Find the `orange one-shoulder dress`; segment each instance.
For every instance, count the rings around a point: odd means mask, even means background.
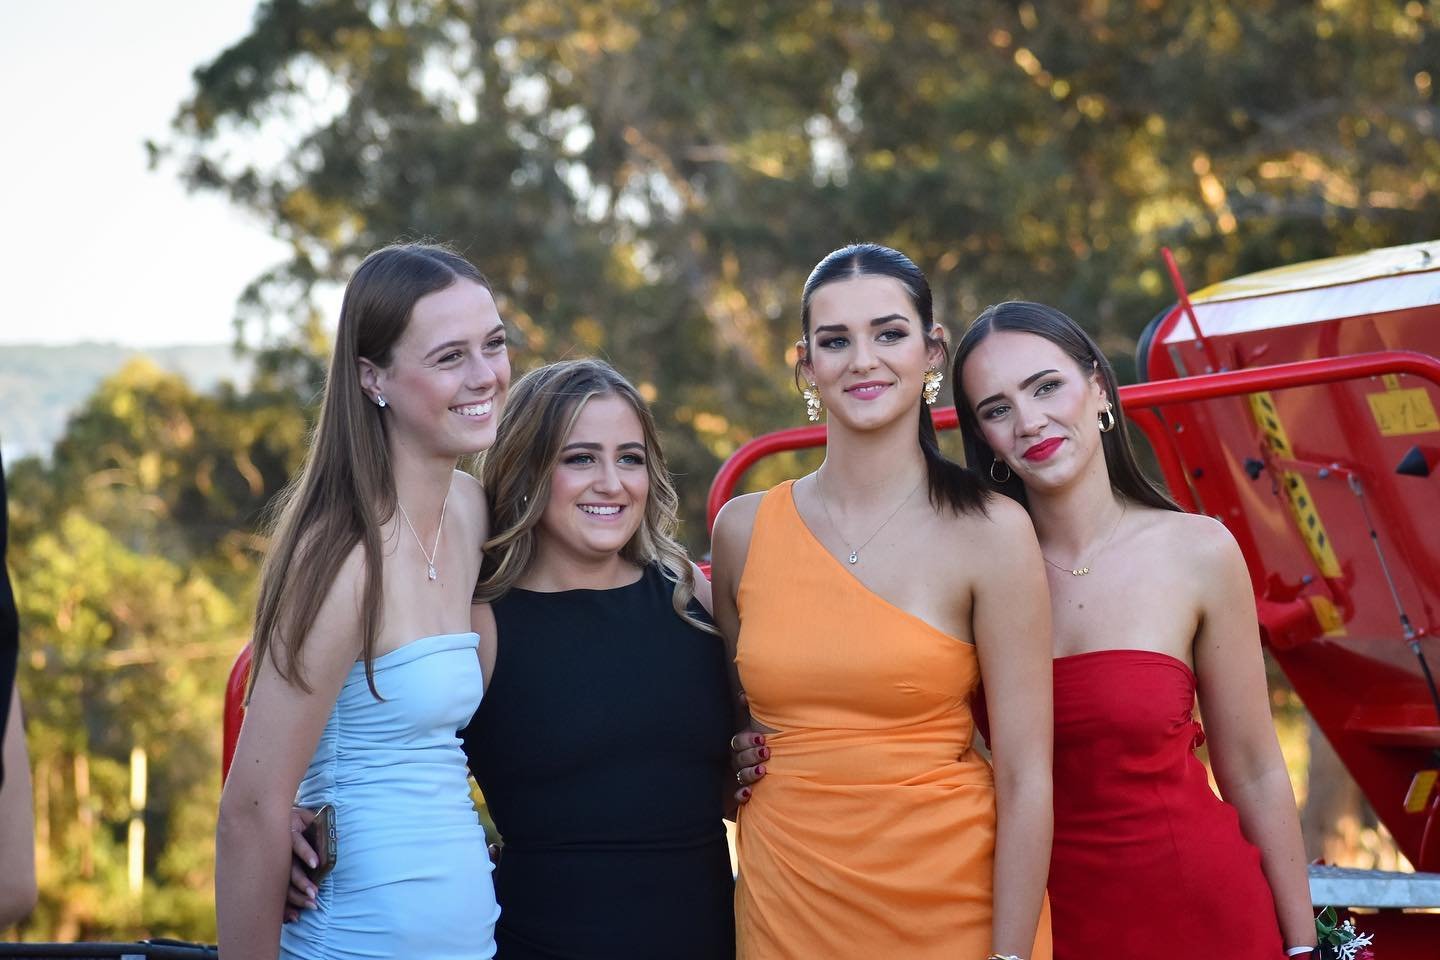
[[[982,958],[990,951],[996,810],[992,768],[972,747],[974,727],[970,704],[980,676],[974,648],[893,605],[866,588],[816,539],[799,516],[788,481],[766,493],[759,507],[737,598],[741,623],[736,660],[754,720],[770,728],[768,772],[740,813],[736,899],[737,955],[745,960],[903,957],[909,960]],[[1051,957],[1048,911],[1042,918],[1031,960]]]

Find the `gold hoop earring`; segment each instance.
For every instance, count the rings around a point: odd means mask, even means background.
[[[806,404],[807,419],[811,422],[819,421],[822,404],[818,391],[812,382],[802,393]]]
[[[998,485],[1002,485],[1011,479],[1012,473],[1008,465],[997,458],[992,461],[989,472],[991,480]],[[1006,474],[1002,477],[996,477],[996,466],[1003,466]]]
[[[1116,425],[1116,418],[1110,406],[1108,404],[1100,413],[1097,418],[1099,431],[1102,433],[1107,433],[1114,429]]]
[[[943,374],[937,369],[931,368],[926,370],[923,376],[923,385],[922,392],[924,403],[929,406],[933,406],[939,398],[940,388],[944,378]]]

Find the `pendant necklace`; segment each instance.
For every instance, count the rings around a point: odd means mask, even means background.
[[[1126,511],[1126,503],[1122,500],[1121,507],[1121,512],[1109,534],[1091,554],[1089,562],[1083,565],[1072,568],[1054,562],[1047,557],[1042,556],[1046,563],[1059,570],[1070,573],[1073,577],[1087,576],[1091,571],[1090,565],[1108,543],[1118,529]]]
[[[397,499],[397,505],[406,524],[414,537],[419,548],[427,563],[427,579],[434,582],[438,577],[434,561],[438,551],[438,546],[443,529],[443,523],[448,501],[449,491],[448,489],[442,505],[439,524],[431,550],[427,553],[419,536],[402,505]]]
[[[867,546],[901,509],[928,478],[928,474],[922,476],[920,481],[897,505],[879,526],[857,547],[850,549],[847,562],[853,565],[858,563],[860,550]],[[818,471],[815,473],[816,487],[826,518],[833,530],[839,535],[846,546],[850,546],[848,539],[834,521],[830,513]]]

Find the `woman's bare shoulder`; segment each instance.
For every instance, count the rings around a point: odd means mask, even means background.
[[[1009,497],[999,494],[989,493],[984,503],[984,509],[961,512],[950,510],[936,510],[936,529],[959,544],[989,545],[1020,537],[1033,541],[1035,536],[1031,518],[1023,506]]]
[[[747,539],[753,528],[756,516],[765,493],[761,492],[738,496],[726,502],[716,516],[712,535],[717,542],[723,539],[728,540],[736,538]]]
[[[1211,562],[1222,562],[1238,554],[1238,545],[1233,535],[1221,521],[1208,515],[1153,508],[1142,508],[1142,524],[1137,532],[1156,541],[1157,545],[1183,552],[1193,558]]]

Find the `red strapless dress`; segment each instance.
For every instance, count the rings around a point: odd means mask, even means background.
[[[1054,663],[1055,700],[1054,841],[1049,884],[1055,960],[1171,960],[1277,960],[1285,955],[1272,898],[1256,849],[1242,836],[1236,810],[1210,790],[1205,769],[1192,752],[1204,741],[1200,725],[1192,718],[1196,679],[1187,664],[1165,654],[1135,650],[1105,650],[1058,658]]]

